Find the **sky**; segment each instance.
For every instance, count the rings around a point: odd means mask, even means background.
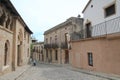
[[[63,22],[67,19],[71,17],[77,17],[79,13],[80,14],[82,18],[83,16],[82,11],[86,5],[89,0],[10,0],[14,6],[25,22],[30,29],[33,33],[33,35],[31,36],[33,36],[39,41],[44,41],[44,31],[45,31]]]

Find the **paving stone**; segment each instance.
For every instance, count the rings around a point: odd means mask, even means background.
[[[65,66],[50,64],[39,64],[39,62],[36,66],[26,67],[26,70],[25,67],[23,67],[19,70],[17,70],[17,71],[10,74],[7,74],[1,77],[0,76],[0,80],[113,80],[108,78],[104,77],[106,78],[103,77],[90,74],[85,73],[78,71],[72,70],[69,66]],[[19,75],[16,74],[20,73],[21,72],[19,71],[23,72]],[[120,80],[120,79],[112,79],[115,80]]]

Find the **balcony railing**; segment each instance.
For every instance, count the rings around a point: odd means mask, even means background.
[[[87,28],[81,30],[80,32],[74,33],[71,34],[71,40],[78,40],[79,38],[79,40],[84,38],[97,37],[102,37],[100,36],[111,34],[120,32],[120,17],[118,17],[113,19],[112,19],[101,23],[96,25],[89,28],[89,30],[87,30]]]
[[[50,44],[44,44],[44,48],[47,49],[47,48],[51,48]]]
[[[99,36],[111,34],[120,32],[120,17],[118,17],[113,19],[112,19],[104,22],[96,25],[92,27],[92,31],[91,35],[94,37],[95,36]]]
[[[62,42],[60,48],[63,49],[68,49],[68,45],[67,42]]]
[[[56,49],[54,48],[59,48],[58,44],[54,43],[50,45],[52,45],[52,49],[53,48]]]
[[[54,49],[59,47],[57,43],[52,43],[50,44],[44,44],[44,48],[46,49],[50,49],[53,48]]]

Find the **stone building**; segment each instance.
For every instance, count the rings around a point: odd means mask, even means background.
[[[43,62],[44,60],[44,42],[34,42],[36,43],[32,43],[32,59]]]
[[[70,39],[78,39],[82,36],[76,34],[79,34],[81,29],[82,29],[83,25],[83,19],[78,17],[71,17],[64,22],[44,32],[44,42],[45,56],[44,56],[45,58],[45,62],[56,63],[62,64],[71,63],[70,60],[71,62],[70,58],[71,60],[71,54],[69,53],[70,45]]]
[[[84,17],[84,23],[83,30],[82,30],[84,35],[81,39],[72,41],[71,42],[72,47],[70,53],[71,51],[72,57],[72,64],[73,66],[78,68],[90,70],[95,71],[108,73],[113,74],[118,74],[120,75],[120,38],[120,0],[100,0],[89,0],[88,4],[86,6],[83,11]]]
[[[16,69],[19,66],[21,66],[28,63],[28,61],[30,54],[30,36],[32,33],[31,31],[21,17],[14,7],[10,1],[11,0],[1,0],[0,3],[0,75]]]

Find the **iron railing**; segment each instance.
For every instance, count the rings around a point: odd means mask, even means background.
[[[62,42],[60,48],[63,49],[68,49],[68,45],[67,42]]]
[[[44,44],[44,48],[47,49],[52,49],[50,48],[56,49],[54,48],[59,48],[58,44],[56,43],[52,43],[50,44]]]
[[[51,44],[53,49],[58,48],[59,48],[59,45],[56,43],[52,43],[54,44]]]
[[[90,30],[87,30],[87,28],[82,29],[80,32],[74,33],[71,34],[71,40],[78,40],[79,38],[79,40],[84,38],[97,37],[102,37],[100,36],[111,34],[120,32],[120,17],[118,17],[113,19],[112,19],[101,23],[93,26],[88,29]]]
[[[118,17],[113,19],[112,19],[104,22],[96,25],[94,26],[92,26],[92,34],[91,32],[92,36],[92,37],[97,36],[99,36],[111,34],[120,32],[120,17]]]
[[[47,48],[51,48],[51,45],[49,44],[44,44],[44,48],[47,49]]]

